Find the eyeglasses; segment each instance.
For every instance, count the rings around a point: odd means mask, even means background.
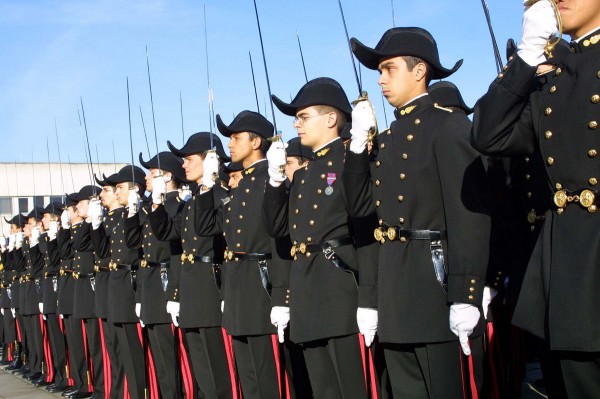
[[[320,116],[324,115],[328,115],[325,113],[324,114],[320,114],[305,116],[297,116],[295,117],[293,122],[294,124],[303,125],[306,121],[307,120],[311,118]]]

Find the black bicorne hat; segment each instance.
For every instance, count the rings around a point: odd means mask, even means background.
[[[27,224],[27,217],[21,214],[16,214],[18,215],[13,216],[13,218],[9,219],[4,218],[7,223],[11,225],[16,225],[22,228],[24,226]]]
[[[97,184],[102,187],[105,186],[113,186],[115,185],[109,181],[113,181],[111,179],[117,178],[116,177],[117,173],[110,175],[108,178],[103,172],[102,177],[102,179],[99,179],[94,173],[94,177]]]
[[[199,132],[190,136],[185,144],[181,149],[177,149],[170,141],[166,141],[171,152],[178,157],[183,157],[194,154],[202,154],[211,149],[211,134],[212,134],[213,146],[219,158],[225,162],[229,162],[231,160],[229,156],[226,155],[220,138],[216,135],[208,132]]]
[[[228,164],[223,166],[223,171],[226,173],[228,173],[240,171],[244,170],[243,164],[240,162],[231,162]]]
[[[350,40],[353,53],[362,64],[370,69],[376,70],[383,59],[400,56],[412,56],[420,58],[427,62],[431,68],[431,79],[442,79],[448,77],[459,69],[462,64],[463,60],[459,60],[450,70],[441,65],[437,45],[433,37],[427,30],[416,27],[399,27],[387,30],[382,37],[374,49],[370,48],[363,44],[354,37]]]
[[[77,195],[77,193],[72,193],[70,194],[65,194],[65,203],[64,207],[67,208],[70,206],[74,206],[77,205],[77,201],[73,200],[73,197]]]
[[[42,215],[45,214],[51,214],[60,215],[64,209],[64,205],[58,202],[50,202],[42,211]]]
[[[324,105],[331,106],[343,112],[350,120],[352,109],[346,94],[340,84],[336,80],[329,78],[323,77],[314,79],[306,83],[299,91],[296,96],[289,104],[284,102],[274,95],[272,95],[273,102],[282,113],[291,116],[295,116],[298,110],[306,107],[318,105]]]
[[[108,185],[115,186],[118,184],[126,182],[134,182],[140,185],[142,189],[142,193],[145,189],[145,172],[140,168],[136,166],[128,165],[120,169],[117,173],[112,175],[105,179],[105,181]]]
[[[433,84],[428,87],[428,92],[433,102],[443,107],[455,107],[464,110],[467,115],[473,114],[473,108],[468,107],[465,103],[459,90],[453,83],[446,81],[441,81]]]
[[[313,153],[311,149],[301,144],[300,138],[296,137],[287,142],[285,151],[287,156],[291,156],[302,157],[308,159],[313,159]]]
[[[216,115],[216,122],[218,130],[226,137],[230,137],[233,133],[248,132],[254,133],[264,138],[269,138],[273,136],[274,130],[273,124],[260,114],[256,112],[246,110],[239,113],[233,120],[230,125],[226,125],[221,119],[220,115]]]
[[[79,192],[74,193],[70,194],[67,194],[67,206],[70,206],[69,200],[75,204],[83,200],[88,200],[99,195],[101,191],[101,187],[91,185],[87,185],[82,187]]]
[[[26,216],[27,219],[31,218],[40,219],[43,217],[43,211],[44,209],[40,207],[34,207]]]
[[[159,161],[160,163],[160,169],[164,171],[171,172],[179,181],[184,182],[186,181],[184,168],[183,170],[182,166],[183,162],[182,159],[171,152],[164,151],[153,157],[147,162],[143,160],[143,156],[141,152],[139,154],[139,159],[140,163],[144,168],[149,169],[159,169]]]

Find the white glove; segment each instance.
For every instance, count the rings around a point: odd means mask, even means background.
[[[13,319],[14,318],[16,317],[16,312],[15,308],[10,308]]]
[[[214,186],[216,179],[218,176],[219,163],[219,159],[215,151],[209,151],[206,156],[203,162],[203,174],[201,184],[210,189]]]
[[[16,238],[15,234],[12,234],[9,236],[8,245],[7,247],[9,251],[11,251],[15,248]]]
[[[71,226],[71,219],[69,211],[66,208],[62,213],[60,218],[61,220],[61,225],[64,230],[69,229]]]
[[[366,101],[359,101],[352,111],[352,127],[350,131],[352,137],[350,145],[350,149],[353,153],[360,154],[365,150],[369,131],[375,124],[374,114],[370,104]]]
[[[483,318],[487,320],[488,310],[489,305],[496,295],[498,294],[498,290],[495,289],[487,286],[485,286],[483,291],[482,308],[484,316],[485,317]]]
[[[44,312],[43,311],[44,307],[42,302],[39,302],[38,305],[38,309],[39,307],[40,314],[44,314]]]
[[[282,343],[284,342],[284,331],[288,326],[290,319],[290,312],[289,307],[279,306],[273,306],[270,315],[271,322],[276,328],[277,326],[279,342]]]
[[[223,314],[224,310],[224,301],[221,301],[221,311]]]
[[[31,232],[30,243],[30,247],[34,247],[35,246],[39,243],[39,239],[41,234],[39,227],[35,226],[37,227],[32,228]]]
[[[59,314],[59,318],[62,319],[64,319],[64,315],[63,314]]]
[[[378,325],[378,310],[374,309],[358,307],[357,312],[357,322],[359,329],[360,333],[364,336],[366,346],[369,347],[372,343],[376,334]]]
[[[55,239],[57,238],[58,228],[59,228],[58,223],[57,221],[51,221],[49,225],[49,229],[47,233],[48,237],[48,238],[50,241]]]
[[[167,312],[171,315],[174,326],[177,327],[179,326],[178,320],[180,309],[180,302],[168,301],[166,307]]]
[[[3,252],[5,252],[7,248],[7,242],[6,237],[2,236],[0,236],[0,250]]]
[[[22,247],[24,236],[23,232],[19,232],[15,234],[15,248],[18,249]]]
[[[477,324],[481,315],[478,308],[473,305],[461,303],[455,303],[450,306],[450,311],[449,322],[451,331],[458,337],[464,354],[468,356],[472,353],[469,346],[469,338]]]
[[[282,171],[285,167],[287,159],[285,149],[285,144],[281,140],[277,140],[272,143],[269,149],[266,154],[266,156],[268,163],[269,184],[274,187],[278,187],[285,181],[286,175]]]
[[[136,214],[138,209],[139,209],[140,203],[140,198],[136,190],[134,189],[130,189],[128,195],[128,217],[132,217]]]
[[[2,315],[3,317],[4,315],[4,308],[0,308],[0,312]]]
[[[190,186],[184,186],[179,193],[179,197],[182,201],[186,202],[190,199],[192,198],[192,192],[189,187]]]
[[[90,200],[88,209],[88,213],[87,215],[91,222],[92,226],[94,230],[98,228],[102,222],[103,216],[103,211],[102,206],[100,200],[95,198]]]
[[[163,203],[163,199],[165,194],[167,190],[166,182],[163,176],[159,175],[154,177],[152,181],[152,198],[153,204],[159,205]]]
[[[135,313],[138,318],[140,318],[141,310],[141,303],[136,303],[135,306]]]
[[[531,66],[536,66],[546,61],[544,50],[548,40],[557,30],[557,22],[554,10],[549,0],[542,0],[537,2],[529,8],[526,7],[523,17],[523,33],[521,41],[518,46],[518,56]]]

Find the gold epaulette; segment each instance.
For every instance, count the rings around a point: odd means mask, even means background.
[[[440,106],[436,103],[434,103],[434,107],[438,109],[440,109],[450,113],[453,113],[453,110],[452,109]]]

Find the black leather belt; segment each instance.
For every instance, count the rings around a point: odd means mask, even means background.
[[[153,262],[144,260],[140,260],[140,267],[143,268],[151,268],[155,267],[162,268],[169,268],[170,266],[170,262]]]
[[[132,269],[131,265],[123,264],[119,264],[115,262],[111,261],[109,264],[109,268],[111,271],[120,270],[132,270]]]
[[[59,275],[59,272],[45,272],[44,276],[45,278],[50,277],[54,277]]]
[[[89,278],[95,276],[95,274],[93,273],[83,273],[73,272],[73,278],[77,279],[84,278]]]
[[[202,256],[190,254],[184,252],[184,253],[181,254],[181,259],[182,263],[186,263],[187,262],[191,264],[197,262],[213,264],[213,258],[209,256]]]
[[[59,272],[60,275],[63,276],[70,273],[73,273],[74,271],[70,269],[61,269]]]
[[[295,256],[300,253],[310,255],[310,253],[318,252],[328,248],[336,248],[344,246],[353,244],[352,238],[348,237],[344,237],[342,238],[330,240],[315,244],[310,244],[302,243],[295,245],[293,245],[290,251],[291,256]]]
[[[111,270],[110,269],[109,267],[105,267],[97,265],[94,266],[94,271],[97,273],[103,272],[107,272]]]
[[[224,255],[225,259],[230,260],[230,261],[235,258],[239,260],[264,261],[272,258],[271,253],[255,253],[237,252],[226,250]]]
[[[386,242],[386,237],[389,241],[393,241],[397,239],[402,242],[412,239],[413,240],[427,240],[434,241],[447,240],[447,230],[422,230],[406,229],[396,226],[388,226],[386,227],[380,227],[374,230],[374,236],[376,240],[382,243]]]

